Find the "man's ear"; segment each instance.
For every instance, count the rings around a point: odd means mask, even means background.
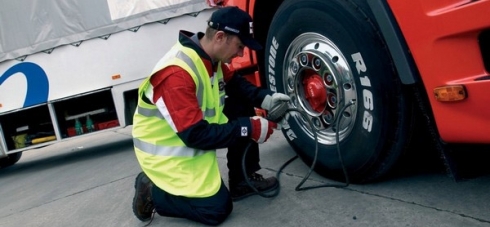
[[[217,31],[214,37],[215,37],[215,39],[218,43],[222,43],[226,41],[226,36],[225,32],[221,31]]]

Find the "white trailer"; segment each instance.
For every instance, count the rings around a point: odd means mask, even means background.
[[[23,151],[30,150],[80,136],[105,130],[112,130],[132,124],[132,116],[136,105],[138,84],[148,75],[157,61],[178,39],[178,30],[203,31],[213,8],[204,0],[151,0],[147,1],[127,0],[54,0],[50,1],[0,0],[0,169],[15,164],[20,158]]]

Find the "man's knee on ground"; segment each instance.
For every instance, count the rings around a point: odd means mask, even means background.
[[[232,211],[232,205],[227,205],[227,207],[217,208],[219,209],[199,208],[195,211],[200,214],[200,220],[197,220],[200,222],[207,225],[211,225],[215,226],[220,224],[224,222],[231,213]]]

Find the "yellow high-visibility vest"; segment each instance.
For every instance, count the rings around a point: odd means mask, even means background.
[[[174,195],[199,198],[212,196],[218,191],[221,185],[221,177],[216,156],[216,150],[202,150],[186,147],[182,140],[177,136],[175,127],[169,118],[161,113],[155,105],[146,103],[142,98],[150,85],[150,76],[140,85],[138,93],[139,98],[133,121],[133,129],[132,133],[136,157],[142,169],[155,185],[167,192]],[[222,124],[229,121],[223,113],[225,95],[223,74],[220,66],[211,80],[204,64],[198,54],[193,50],[177,43],[157,64],[150,75],[166,67],[173,65],[181,67],[191,75],[196,87],[196,95],[203,114],[203,118],[210,123]]]

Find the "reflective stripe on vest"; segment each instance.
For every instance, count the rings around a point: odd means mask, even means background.
[[[178,51],[175,57],[182,60],[185,63],[189,66],[194,73],[195,75],[199,75],[197,68],[195,64],[190,57],[189,57],[184,53],[182,51]],[[199,106],[202,106],[203,99],[204,95],[204,91],[202,78],[200,76],[196,76],[199,81],[197,84],[197,93],[196,95],[198,99],[198,102]]]
[[[144,116],[149,117],[156,117],[160,119],[164,119],[163,115],[161,113],[158,109],[149,109],[139,106],[137,106],[137,109],[138,113]],[[216,111],[213,109],[206,109],[204,113],[203,114],[203,118],[209,117],[213,117],[216,115]],[[222,102],[224,103],[224,99]]]
[[[200,150],[187,147],[176,147],[172,149],[168,149],[167,147],[163,147],[154,145],[155,144],[148,143],[137,138],[133,138],[133,143],[136,148],[145,152],[153,155],[166,156],[187,157],[191,157],[198,156],[203,154],[208,151],[206,151]]]

